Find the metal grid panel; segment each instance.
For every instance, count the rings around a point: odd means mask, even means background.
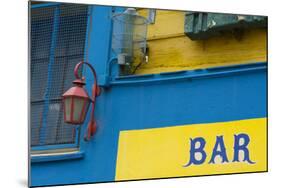
[[[35,59],[31,60],[32,64],[31,62],[31,102],[35,102],[37,101],[44,100],[44,96],[46,88],[47,82],[47,75],[46,71],[48,70],[48,62],[49,62],[48,58],[45,58],[41,59]]]
[[[32,60],[44,58],[49,58],[50,47],[51,43],[51,38],[53,26],[54,16],[54,7],[45,7],[47,8],[42,8],[32,9],[31,16],[31,58]]]
[[[80,55],[84,53],[84,49],[85,35],[81,35],[81,33],[85,33],[86,31],[87,20],[85,19],[87,16],[88,12],[84,10],[87,10],[87,6],[83,5],[62,5],[61,8],[60,14],[61,14],[59,22],[60,24],[60,29],[58,35],[57,45],[56,49],[55,54],[56,57],[67,56]]]
[[[54,14],[54,7],[43,8],[34,9],[32,10],[31,23],[31,101],[43,100],[45,92],[47,77],[47,73],[42,74],[42,70],[47,70],[48,66],[50,50],[51,42],[51,38],[53,26]]]
[[[42,122],[42,115],[44,102],[40,102],[34,103],[34,101],[31,105],[31,111],[30,115],[31,125],[31,146],[35,146],[40,144],[39,143],[40,139],[39,140],[40,134],[40,130]]]
[[[64,4],[58,6],[35,8],[31,10],[31,118],[31,146],[39,146],[65,144],[75,144],[78,129],[74,126],[70,125],[64,123],[61,96],[65,90],[69,88],[74,78],[73,71],[74,67],[79,61],[83,60],[87,24],[88,10],[88,6],[84,5]]]
[[[48,110],[47,123],[48,127],[45,132],[45,143],[43,143],[48,145],[53,144],[63,144],[74,143],[76,134],[76,129],[73,125],[69,125],[65,124],[63,120],[63,116],[62,105],[60,100],[55,100],[50,102],[48,106]]]

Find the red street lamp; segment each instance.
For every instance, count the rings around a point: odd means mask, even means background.
[[[63,101],[64,117],[64,121],[67,123],[76,125],[81,124],[84,122],[90,103],[92,103],[92,110],[90,122],[89,122],[87,130],[87,134],[85,137],[86,140],[89,140],[91,136],[95,133],[97,127],[96,124],[94,117],[94,113],[95,103],[96,98],[100,93],[100,89],[97,83],[97,78],[95,70],[92,66],[92,65],[86,62],[80,62],[75,66],[74,73],[74,74],[76,78],[73,82],[74,86],[69,89],[62,95]],[[83,77],[79,77],[78,72],[78,70],[81,65],[87,65],[91,70],[94,76],[95,81],[92,87],[92,98],[90,98],[87,92],[83,86],[85,85],[85,81],[84,83],[85,78]]]

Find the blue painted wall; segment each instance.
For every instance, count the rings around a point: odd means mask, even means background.
[[[111,87],[103,88],[101,96],[97,97],[96,111],[95,116],[97,121],[98,129],[93,139],[89,142],[85,142],[83,138],[86,127],[86,123],[82,129],[80,150],[85,152],[84,158],[52,162],[32,163],[31,170],[31,186],[37,186],[42,185],[67,184],[97,182],[114,181],[119,130],[139,129],[187,124],[216,122],[247,119],[267,116],[266,105],[267,97],[266,92],[267,82],[266,78],[267,74],[267,69],[266,64],[252,64],[251,67],[233,67],[237,72],[234,74],[226,72],[232,69],[213,71],[219,73],[212,77],[210,72],[206,72],[206,76],[198,77],[201,73],[195,71],[185,72],[182,74],[191,76],[170,75],[171,80],[164,80],[165,76],[148,77],[149,82],[134,82],[139,78],[113,79]],[[91,7],[92,20],[91,29],[88,28],[91,33],[88,54],[88,60],[93,64],[97,71],[101,83],[105,83],[107,79],[110,80],[107,74],[108,64],[110,57],[110,38],[112,7]],[[91,82],[93,78],[90,72],[86,71],[87,84]],[[86,86],[90,93],[90,83]],[[219,74],[222,72],[227,74]]]
[[[267,116],[266,107],[266,69],[229,76],[213,78],[205,78],[192,80],[170,81],[166,81],[158,83],[122,85],[115,85],[103,91],[102,95],[98,98],[96,114],[97,122],[99,127],[94,139],[87,143],[81,142],[81,150],[85,151],[85,157],[81,159],[65,161],[42,163],[36,163],[32,165],[32,184],[37,185],[75,183],[92,182],[114,181],[116,156],[117,152],[118,134],[120,130],[136,129],[140,129],[185,124],[216,122],[247,119]]]

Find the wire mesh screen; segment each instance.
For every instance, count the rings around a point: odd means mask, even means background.
[[[84,47],[86,38],[86,34],[88,13],[88,5],[62,4],[57,6],[34,8],[31,9],[31,92],[31,110],[30,114],[31,124],[31,146],[39,146],[65,144],[77,144],[78,129],[74,126],[64,123],[63,118],[63,113],[61,95],[71,86],[74,79],[73,71],[76,64],[84,58]]]
[[[116,14],[112,17],[113,21],[112,47],[113,51],[118,55],[119,54],[125,54],[130,57],[132,58],[131,63],[133,62],[137,62],[137,63],[143,60],[146,48],[147,23],[148,23],[147,19],[144,17],[137,15],[137,13],[130,14],[126,11],[123,13]]]

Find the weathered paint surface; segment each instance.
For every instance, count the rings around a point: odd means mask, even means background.
[[[175,11],[157,10],[155,24],[148,25],[149,63],[143,65],[138,69],[137,74],[144,74],[176,71],[183,70],[190,70],[194,69],[218,66],[223,66],[237,64],[253,63],[255,62],[266,61],[266,29],[258,29],[246,30],[241,39],[235,38],[233,34],[229,33],[225,34],[222,36],[211,38],[207,40],[197,41],[193,41],[184,35],[184,16],[185,12]],[[147,10],[143,9],[139,11],[141,15],[146,16]]]
[[[147,35],[149,40],[164,39],[162,38],[174,37],[180,35],[184,35],[184,16],[185,12],[177,11],[156,10],[156,12],[155,23],[148,26],[148,31]],[[139,11],[139,14],[146,17],[147,15],[147,9],[143,9]]]
[[[115,180],[143,179],[165,177],[186,176],[210,174],[216,174],[255,171],[265,171],[267,158],[266,153],[266,118],[258,118],[245,120],[214,123],[172,126],[161,128],[138,130],[121,131],[119,135],[119,141]],[[198,150],[195,154],[202,157],[202,152],[206,153],[206,158],[202,164],[194,164],[186,165],[190,160],[192,153],[190,154],[191,147],[190,143],[190,139],[194,139],[199,137],[204,139],[206,143],[202,150]],[[235,135],[244,134],[249,137],[249,142],[245,148],[245,152],[242,150],[238,151],[235,145]],[[223,151],[225,146],[226,155],[221,156],[218,154],[215,158],[214,163],[210,163],[214,149],[216,152],[215,144],[218,136],[222,136],[222,141],[218,150]],[[239,152],[239,161],[233,162],[235,154],[235,150]],[[245,161],[247,151],[249,151],[249,159],[252,163]],[[222,163],[222,156],[225,156],[226,161]],[[239,144],[241,145],[246,141],[241,139]]]

